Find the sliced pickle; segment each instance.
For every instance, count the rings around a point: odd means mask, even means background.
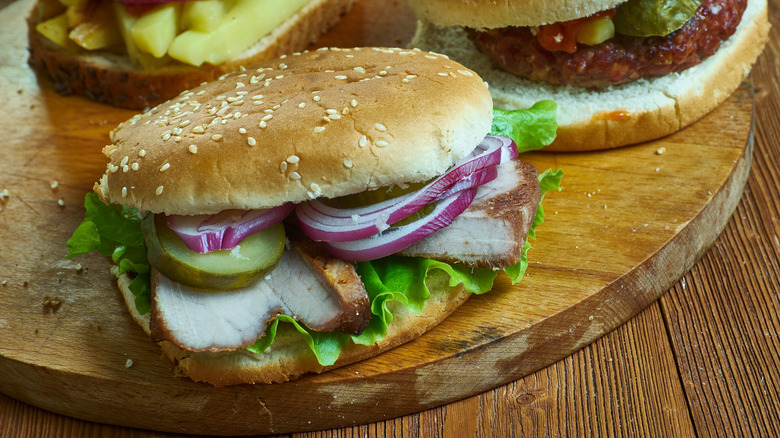
[[[187,248],[183,241],[166,224],[165,215],[147,215],[143,222],[143,226],[148,253],[149,263],[170,279],[193,287],[216,290],[225,290],[243,287],[269,272],[279,260],[285,245],[285,233],[283,224],[278,224],[270,228],[253,234],[247,237],[233,250],[218,250],[203,254],[199,254]]]
[[[639,37],[660,36],[665,36],[679,29],[694,16],[696,11],[701,4],[701,0],[629,0],[619,7],[613,20],[616,32],[620,34]]]
[[[587,22],[576,34],[576,39],[577,43],[589,45],[597,45],[613,37],[615,33],[614,25],[611,18],[607,16],[603,16]]]
[[[381,202],[386,200],[391,199],[419,190],[429,183],[429,181],[419,183],[407,184],[403,186],[396,185],[389,187],[383,187],[373,190],[366,191],[331,199],[322,199],[321,201],[327,205],[336,208],[354,208],[361,207]]]

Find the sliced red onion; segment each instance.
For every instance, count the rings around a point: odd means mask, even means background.
[[[420,219],[409,224],[397,227],[392,227],[381,233],[363,239],[347,242],[325,242],[325,247],[333,255],[344,260],[357,261],[364,261],[376,259],[396,253],[448,225],[458,216],[469,207],[477,192],[477,188],[475,187],[457,193],[439,202],[431,213]]]
[[[225,250],[235,248],[243,239],[252,234],[261,231],[279,223],[291,212],[294,206],[291,202],[280,206],[267,209],[247,210],[227,210],[214,215],[197,215],[193,216],[175,215],[170,215],[166,217],[167,224],[184,242],[189,249],[199,253],[205,253],[216,250]]]
[[[506,137],[496,136],[487,136],[470,155],[460,160],[448,171],[418,191],[370,205],[356,208],[342,209],[331,207],[318,200],[314,200],[300,205],[296,209],[296,214],[300,228],[307,236],[316,241],[344,242],[365,238],[383,231],[392,224],[410,215],[429,203],[441,200],[459,191],[475,187],[495,179],[496,175],[495,166],[518,156],[517,149],[512,140]]]

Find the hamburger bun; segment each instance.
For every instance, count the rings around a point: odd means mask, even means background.
[[[627,1],[625,0],[563,0],[557,1],[537,0],[408,0],[409,5],[414,14],[420,19],[438,26],[462,26],[479,29],[497,28],[511,26],[534,26],[571,20],[590,15],[603,10],[609,9]]]
[[[682,71],[651,79],[639,79],[625,84],[596,89],[572,86],[552,85],[523,79],[494,67],[488,57],[477,50],[462,28],[458,26],[441,27],[424,20],[419,21],[416,33],[410,46],[445,54],[477,72],[489,84],[495,107],[507,109],[525,108],[540,100],[551,99],[558,104],[558,133],[555,142],[545,149],[553,151],[584,151],[611,148],[656,139],[675,132],[691,124],[711,111],[726,99],[748,75],[753,64],[762,51],[768,37],[769,26],[766,0],[748,0],[747,7],[734,34],[723,42],[715,54],[707,58],[700,64]]]
[[[228,209],[255,209],[305,201],[317,197],[331,198],[391,185],[425,181],[439,175],[472,150],[490,129],[493,103],[484,82],[475,73],[444,57],[414,50],[375,48],[329,49],[298,53],[225,76],[210,84],[187,91],[172,100],[122,123],[112,134],[112,143],[103,150],[110,160],[105,177],[100,182],[99,193],[111,201],[153,213],[182,214],[209,214]]]
[[[55,90],[62,94],[82,95],[99,102],[123,108],[140,110],[151,107],[176,96],[180,92],[216,78],[224,74],[255,63],[275,58],[283,54],[305,49],[350,10],[355,0],[313,0],[284,23],[233,60],[217,65],[205,63],[197,67],[182,63],[178,63],[152,70],[145,70],[124,53],[104,50],[96,51],[69,51],[48,40],[36,30],[36,25],[43,20],[34,7],[28,19],[29,64],[40,74],[54,83]]]

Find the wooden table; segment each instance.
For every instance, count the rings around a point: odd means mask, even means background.
[[[778,16],[771,14],[775,26],[770,43],[754,69],[756,113],[755,147],[750,177],[742,199],[724,231],[704,257],[663,297],[625,324],[576,353],[516,381],[472,397],[412,415],[376,423],[319,433],[315,436],[422,436],[459,434],[470,435],[636,435],[686,436],[690,435],[773,436],[780,434],[780,339],[780,297],[780,195],[777,188],[780,180],[780,86],[777,76]],[[53,436],[123,436],[127,437],[184,436],[91,423],[57,415],[0,395],[0,437]],[[404,45],[414,28],[408,26],[376,26],[371,31]],[[353,12],[357,14],[379,2],[363,0]],[[770,0],[770,10],[780,8],[780,0]]]

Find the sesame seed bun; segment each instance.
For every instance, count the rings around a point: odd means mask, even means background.
[[[428,22],[441,26],[448,26],[459,25],[478,29],[497,28],[512,26],[533,26],[571,20],[591,15],[597,12],[609,9],[627,1],[625,0],[560,0],[556,1],[542,0],[408,0],[410,7],[416,16]]]
[[[103,150],[111,161],[98,189],[104,198],[145,211],[172,214],[207,214],[229,209],[251,209],[268,207],[320,197],[337,197],[389,185],[422,181],[438,176],[473,149],[490,129],[493,102],[484,82],[476,73],[445,57],[417,50],[374,48],[328,49],[298,53],[222,77],[218,80],[193,89],[145,113],[132,117],[112,132],[112,143]]]

